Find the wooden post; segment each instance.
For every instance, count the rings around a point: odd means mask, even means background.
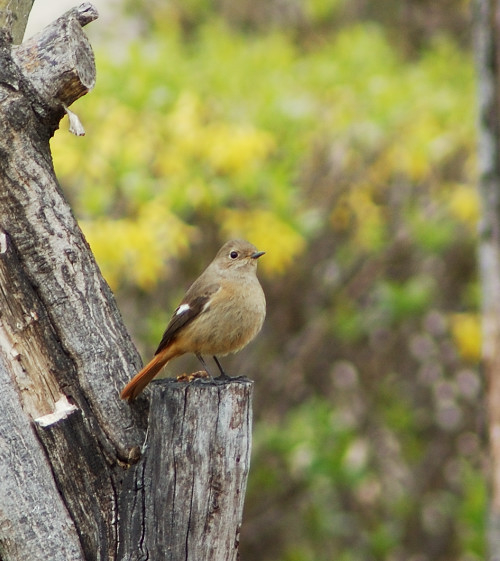
[[[131,405],[119,398],[120,389],[142,364],[124,326],[111,291],[102,276],[55,177],[48,143],[67,107],[94,85],[95,69],[92,51],[81,27],[98,16],[91,4],[84,4],[66,14],[18,48],[11,44],[8,32],[0,28],[0,557],[1,561],[49,560],[54,561],[129,561],[149,559],[232,561],[237,557],[239,529],[250,456],[252,383],[244,380],[204,383],[161,382],[154,386],[152,403],[148,403],[149,390]],[[141,452],[146,434],[148,407],[150,427],[146,445]]]
[[[132,528],[122,527],[122,543],[127,544],[130,551],[141,551],[144,558],[166,561],[237,561],[239,537],[250,458],[252,413],[251,398],[253,383],[244,378],[227,381],[195,381],[188,384],[171,380],[159,381],[153,384],[153,393],[150,410],[148,435],[139,477],[143,500],[131,517],[136,520],[138,514],[143,522],[132,524]],[[147,513],[141,518],[141,509]]]

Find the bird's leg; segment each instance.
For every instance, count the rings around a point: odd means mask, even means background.
[[[213,378],[212,374],[209,369],[205,361],[200,353],[196,353],[195,352],[196,356],[204,368],[210,378]]]
[[[217,379],[228,379],[232,378],[228,375],[227,375],[219,361],[217,357],[214,354],[213,358],[217,365],[220,371],[220,376],[217,377]]]

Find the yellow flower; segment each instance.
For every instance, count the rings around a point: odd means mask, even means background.
[[[449,207],[452,214],[461,221],[475,228],[479,217],[479,200],[477,190],[473,187],[469,185],[457,185],[452,187],[449,203]]]
[[[265,271],[272,273],[283,273],[305,248],[305,240],[293,227],[278,216],[267,210],[226,210],[221,213],[222,229],[227,237],[241,237],[247,239],[261,250],[266,251],[266,256],[259,265]]]
[[[472,361],[479,361],[481,354],[481,344],[482,340],[480,319],[477,313],[456,313],[451,316],[451,333],[460,354],[464,359]]]

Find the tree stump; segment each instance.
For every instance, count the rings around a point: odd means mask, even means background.
[[[144,460],[139,468],[140,474],[137,479],[142,487],[142,504],[135,504],[136,513],[130,517],[136,521],[130,528],[122,526],[121,542],[128,545],[129,551],[141,550],[143,556],[136,559],[155,559],[167,561],[236,561],[238,552],[239,537],[250,457],[252,416],[251,401],[253,383],[244,377],[225,381],[196,381],[188,383],[165,380],[154,382],[149,418],[148,436],[143,450]],[[124,501],[131,506],[134,502],[131,496]],[[143,509],[147,513],[145,517],[137,519]]]

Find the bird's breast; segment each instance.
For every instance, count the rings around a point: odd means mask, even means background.
[[[221,290],[217,293],[201,314],[185,329],[186,340],[190,341],[191,350],[202,354],[217,355],[223,355],[235,352],[247,345],[260,331],[264,321],[266,310],[265,296],[259,283],[256,278],[256,283],[246,283],[239,285],[221,286]]]

